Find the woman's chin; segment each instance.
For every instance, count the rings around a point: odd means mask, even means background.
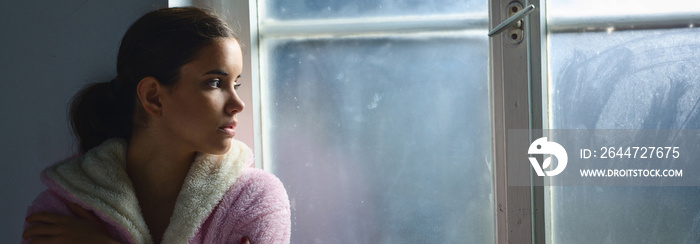
[[[203,153],[214,155],[222,155],[227,153],[231,146],[231,140],[226,140],[211,146],[205,150],[202,150]]]

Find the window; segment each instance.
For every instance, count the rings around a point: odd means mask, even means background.
[[[491,134],[489,105],[487,15],[487,1],[427,1],[393,0],[379,1],[272,0],[258,2],[259,14],[263,164],[283,181],[290,196],[292,211],[292,243],[459,243],[469,239],[475,243],[492,243],[494,239],[491,160]]]
[[[508,149],[533,141],[512,141],[507,130],[526,129],[534,140],[538,129],[700,129],[700,71],[699,5],[691,1],[671,0],[665,2],[585,0],[527,1],[537,7],[525,23],[526,37],[521,43],[510,42],[505,35],[487,38],[485,33],[506,18],[509,1],[444,0],[440,1],[392,0],[371,1],[265,0],[250,2],[254,84],[255,88],[256,151],[258,163],[281,178],[289,192],[292,209],[292,243],[530,243],[699,243],[700,226],[699,187],[559,186],[537,187],[542,184],[519,152],[514,156]],[[514,186],[507,180],[512,176],[526,177],[532,186]]]
[[[694,1],[583,1],[549,1],[547,6],[549,37],[549,67],[550,129],[674,129],[700,129],[699,105],[700,101],[700,52],[700,31],[694,27],[699,23],[700,6]],[[550,243],[698,243],[700,239],[700,208],[699,204],[700,186],[554,186],[549,189]]]

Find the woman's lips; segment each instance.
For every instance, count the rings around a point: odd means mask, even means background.
[[[228,125],[220,127],[219,126],[219,130],[223,132],[228,135],[233,136],[235,136],[236,131],[235,130],[235,125]]]

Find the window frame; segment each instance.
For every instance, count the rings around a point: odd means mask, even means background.
[[[534,172],[530,165],[522,162],[523,155],[509,155],[508,146],[518,146],[526,149],[534,137],[539,139],[542,135],[530,134],[530,141],[518,141],[516,145],[508,144],[508,130],[515,129],[542,129],[545,116],[542,112],[546,101],[542,92],[546,84],[541,75],[545,67],[542,52],[547,50],[542,47],[546,36],[542,35],[544,27],[544,15],[539,0],[524,1],[492,0],[489,5],[490,15],[490,29],[494,28],[508,17],[507,13],[508,5],[517,1],[523,6],[534,4],[537,9],[525,18],[524,35],[522,42],[512,44],[505,31],[490,38],[490,78],[492,89],[493,150],[495,222],[496,243],[545,243],[545,233],[544,188],[533,186],[509,186],[508,179],[509,174],[528,175],[532,181],[541,179],[532,177]]]

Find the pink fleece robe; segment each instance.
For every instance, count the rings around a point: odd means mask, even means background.
[[[187,176],[177,199],[173,215],[160,243],[239,243],[245,235],[253,244],[266,243],[290,243],[290,213],[288,197],[282,184],[274,175],[252,167],[252,154],[249,148],[240,142],[234,141],[230,150],[224,155],[219,156],[202,154],[196,158]],[[41,179],[48,189],[40,194],[27,211],[27,215],[37,212],[46,211],[71,216],[75,216],[67,206],[67,202],[73,202],[95,213],[100,219],[111,237],[123,243],[154,243],[142,215],[132,186],[125,169],[126,142],[121,139],[111,139],[80,157],[72,158],[47,168],[42,174]]]

